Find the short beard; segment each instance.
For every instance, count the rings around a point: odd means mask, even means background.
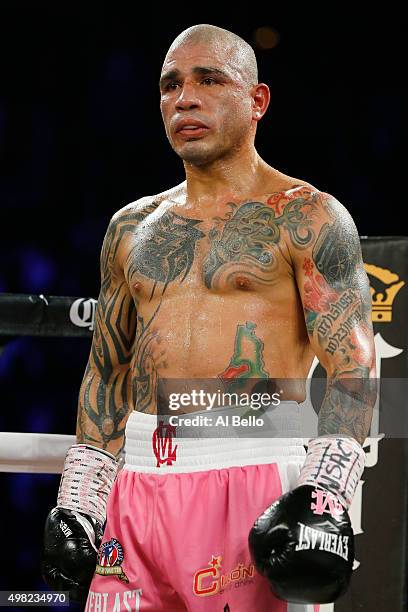
[[[186,147],[181,152],[174,149],[178,156],[186,163],[194,166],[201,167],[209,166],[220,159],[229,157],[232,152],[230,148],[225,150],[222,146],[214,148],[198,147],[194,149],[193,147],[189,149]]]
[[[197,151],[185,151],[181,153],[176,152],[179,156],[185,163],[193,165],[193,166],[202,167],[209,165],[218,159],[220,157],[214,153],[214,151]]]

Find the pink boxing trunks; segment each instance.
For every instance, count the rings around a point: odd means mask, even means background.
[[[258,574],[251,560],[247,544],[248,534],[255,519],[276,499],[294,486],[305,457],[305,450],[300,437],[270,438],[177,438],[174,426],[158,425],[157,417],[135,412],[130,415],[126,429],[126,458],[124,467],[119,473],[108,500],[106,527],[85,611],[90,612],[134,611],[171,612],[317,612],[320,606],[289,604],[274,597],[265,578]],[[299,409],[297,402],[287,402],[288,408]]]

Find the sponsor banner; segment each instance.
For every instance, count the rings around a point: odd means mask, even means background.
[[[352,524],[356,538],[356,560],[351,584],[346,594],[334,604],[321,606],[321,612],[372,612],[406,611],[407,607],[407,501],[408,441],[395,435],[389,438],[381,436],[385,428],[397,428],[398,422],[392,414],[395,404],[392,395],[393,381],[397,384],[395,394],[407,398],[405,381],[408,377],[408,237],[361,238],[363,258],[370,285],[372,300],[372,317],[375,335],[377,370],[381,389],[386,385],[390,393],[386,401],[382,400],[381,411],[376,405],[371,430],[377,436],[365,442],[366,467],[351,507]],[[316,372],[319,376],[323,370],[316,362]],[[406,429],[405,421],[401,418],[401,426]]]
[[[93,334],[95,313],[97,301],[93,298],[78,298],[74,297],[22,294],[16,294],[2,293],[0,297],[0,343],[2,337],[7,338],[16,336],[67,337],[89,337]]]

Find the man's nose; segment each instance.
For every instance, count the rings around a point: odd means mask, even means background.
[[[201,106],[201,101],[198,96],[196,87],[192,84],[184,83],[183,87],[181,88],[180,93],[176,101],[176,110],[188,110],[202,107]]]

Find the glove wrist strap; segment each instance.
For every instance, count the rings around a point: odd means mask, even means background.
[[[118,465],[113,455],[98,448],[82,444],[77,444],[70,447],[67,453],[57,499],[57,506],[63,508],[86,514],[103,524],[105,520],[107,498],[116,476]]]
[[[350,506],[356,489],[363,472],[365,463],[365,452],[359,443],[354,438],[337,436],[339,437],[318,437],[310,440],[304,465],[301,470],[297,486],[308,485],[319,487],[332,492],[347,510]]]

